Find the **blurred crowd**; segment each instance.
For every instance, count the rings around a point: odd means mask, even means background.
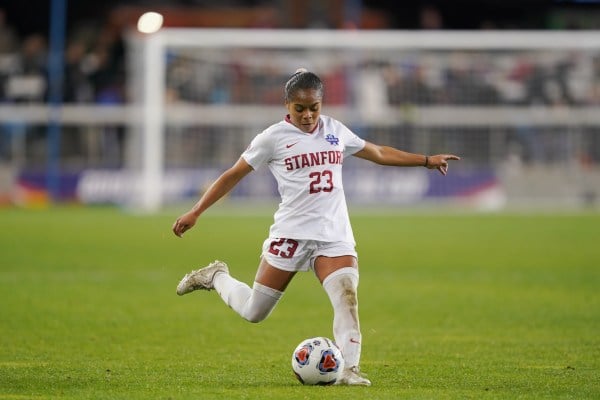
[[[578,53],[566,52],[551,54],[528,52],[515,56],[487,53],[454,53],[436,58],[421,54],[402,53],[392,63],[388,59],[363,61],[350,72],[347,68],[322,71],[334,94],[330,101],[336,103],[352,101],[353,90],[345,84],[357,75],[370,79],[385,95],[389,105],[408,103],[421,105],[454,104],[462,105],[473,104],[492,105],[511,104],[576,105],[600,103],[600,53]],[[125,29],[141,9],[122,7],[112,9],[108,16],[70,27],[64,51],[63,101],[69,103],[127,103],[126,49],[123,40]],[[169,66],[170,75],[169,92],[172,99],[204,103],[230,101],[236,103],[257,102],[256,93],[263,92],[262,100],[267,103],[280,103],[278,88],[290,72],[273,67],[243,69],[243,63],[232,62],[231,70],[208,71],[188,60],[175,56]],[[19,35],[0,7],[0,103],[44,102],[47,98],[47,77],[48,43],[46,32]],[[260,8],[255,6],[236,14],[202,8],[193,9],[197,14],[187,9],[170,9],[170,23],[186,24],[197,20],[199,24],[223,24],[230,20],[239,24],[256,27],[273,27],[286,23],[293,26],[336,28],[348,25],[347,18],[359,18],[345,16],[340,1],[287,1],[287,14],[276,8]],[[424,2],[415,18],[420,30],[445,30],[446,25],[440,9]],[[361,23],[384,26],[394,18],[382,19],[382,13],[362,9]],[[495,28],[494,23],[486,19],[479,22],[479,29]],[[380,73],[379,79],[369,72]]]
[[[334,54],[331,49],[286,55],[281,52],[262,50],[220,53],[188,49],[169,53],[167,60],[166,100],[171,103],[212,104],[263,104],[282,105],[282,86],[299,61],[319,74],[326,84],[326,104],[355,106],[367,120],[386,107],[465,105],[495,106],[526,105],[579,107],[600,105],[600,50],[504,51],[431,51],[401,50],[378,55],[376,51],[354,57]],[[134,100],[128,97],[127,54],[124,38],[127,12],[118,10],[107,20],[81,24],[69,30],[64,51],[63,102],[78,104],[124,104]],[[46,33],[31,33],[19,35],[0,8],[0,104],[42,103],[48,101],[48,41]],[[85,152],[83,148],[102,148],[101,153],[112,154],[107,164],[120,165],[123,161],[124,128],[104,127],[100,145],[83,144],[83,136],[70,127],[63,132],[62,152],[78,157]],[[512,134],[525,150],[524,159],[544,159],[547,155],[538,155],[541,143],[555,141],[558,136],[550,131],[547,140],[540,140],[529,126]],[[43,160],[46,150],[45,127],[28,127],[23,153],[30,159]],[[21,126],[0,126],[0,158],[14,158],[17,133]],[[420,17],[420,29],[437,30],[444,29],[443,19],[435,8],[423,8]],[[277,14],[261,13],[259,20],[252,14],[247,26],[274,28],[274,20],[264,19],[266,14],[277,19]],[[600,148],[595,134],[590,137],[591,158],[600,161]],[[473,149],[473,159],[481,152],[480,135],[475,132],[479,147]],[[336,27],[321,21],[319,28]],[[308,13],[303,20],[316,22]],[[314,13],[321,14],[322,8],[314,7]],[[213,21],[216,13],[202,21]],[[315,57],[330,60],[325,63],[319,62]],[[552,148],[564,148],[562,141]],[[479,28],[495,28],[487,23]],[[140,14],[135,9],[128,16]],[[402,135],[397,135],[391,140],[400,140]],[[465,139],[461,149],[470,141]],[[178,15],[185,20],[185,12]]]
[[[120,31],[109,25],[81,27],[68,38],[64,51],[63,101],[69,103],[121,103],[125,101],[124,91],[125,79],[125,51]],[[48,67],[48,41],[46,33],[31,33],[21,37],[8,22],[4,11],[0,8],[0,103],[46,102],[48,95],[47,71]]]
[[[365,61],[360,54],[351,60],[341,54],[337,57],[331,55],[331,49],[323,49],[321,55],[315,51],[305,55],[283,55],[279,52],[256,51],[252,54],[231,54],[228,58],[217,54],[212,61],[209,53],[194,54],[189,51],[171,54],[169,58],[167,83],[170,102],[254,104],[280,104],[282,100],[281,86],[289,77],[290,59],[302,59],[307,66],[316,65],[315,69],[325,81],[328,104],[356,104],[364,102],[366,107],[413,105],[475,105],[490,106],[513,105],[568,106],[600,105],[600,51],[474,51],[416,52],[409,50],[388,50],[378,58],[375,50],[369,51],[369,57]]]

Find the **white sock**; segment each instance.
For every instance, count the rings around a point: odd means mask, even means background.
[[[359,365],[361,353],[361,338],[358,310],[358,303],[357,292],[359,277],[357,269],[352,267],[346,267],[338,270],[329,275],[323,282],[323,286],[331,301],[334,313],[333,326],[333,331],[335,342],[340,349],[345,361],[345,367],[348,368]]]
[[[217,273],[214,278],[213,283],[215,289],[225,303],[243,318],[250,322],[257,323],[267,318],[275,307],[279,300],[283,296],[283,292],[278,291],[256,282],[255,281],[252,289],[246,284],[237,280],[226,273]]]

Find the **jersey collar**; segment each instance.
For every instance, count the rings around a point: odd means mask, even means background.
[[[319,120],[318,122],[315,126],[312,131],[306,133],[310,134],[313,134],[319,127],[321,123],[321,120],[319,116]],[[286,122],[287,122],[293,125],[289,114],[286,114],[285,118],[284,118]]]

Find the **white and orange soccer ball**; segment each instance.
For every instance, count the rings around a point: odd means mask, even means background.
[[[341,377],[344,367],[344,360],[338,347],[329,339],[325,337],[314,337],[302,341],[295,349],[293,353],[291,362],[293,371],[300,382],[306,385],[329,385],[333,384]]]

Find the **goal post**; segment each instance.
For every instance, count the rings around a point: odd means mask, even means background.
[[[189,193],[191,188],[174,187],[180,173],[202,170],[195,179],[200,186],[220,168],[233,163],[254,135],[281,118],[284,111],[282,88],[286,78],[301,65],[315,71],[326,82],[324,113],[337,117],[368,140],[399,146],[409,151],[428,153],[451,151],[465,156],[458,168],[465,180],[448,183],[464,189],[460,195],[483,189],[485,197],[493,193],[492,207],[503,206],[507,195],[533,202],[555,196],[556,202],[569,203],[580,201],[560,193],[548,192],[551,182],[533,194],[510,192],[500,173],[508,169],[515,153],[532,173],[537,165],[548,164],[558,172],[566,171],[560,182],[568,192],[569,178],[583,176],[579,163],[583,153],[597,165],[600,118],[592,89],[600,90],[596,68],[600,63],[600,36],[597,32],[475,31],[369,31],[201,29],[166,28],[148,36],[132,33],[127,37],[130,59],[130,88],[134,113],[129,153],[131,171],[140,176],[131,203],[142,210],[153,211],[178,197],[174,192]],[[408,199],[457,200],[451,187],[438,192],[424,181],[423,171],[406,171],[409,188],[385,188],[372,192],[380,196],[411,193]],[[272,186],[260,191],[255,180],[237,191],[241,198],[262,198],[274,193]],[[379,175],[352,164],[350,175],[373,181]],[[373,200],[368,194],[348,190],[349,197],[366,201]],[[580,193],[586,181],[597,179],[597,173],[584,177],[575,191]],[[486,185],[495,183],[495,192],[484,192]],[[487,170],[487,178],[476,175]],[[537,67],[543,71],[536,79]]]

